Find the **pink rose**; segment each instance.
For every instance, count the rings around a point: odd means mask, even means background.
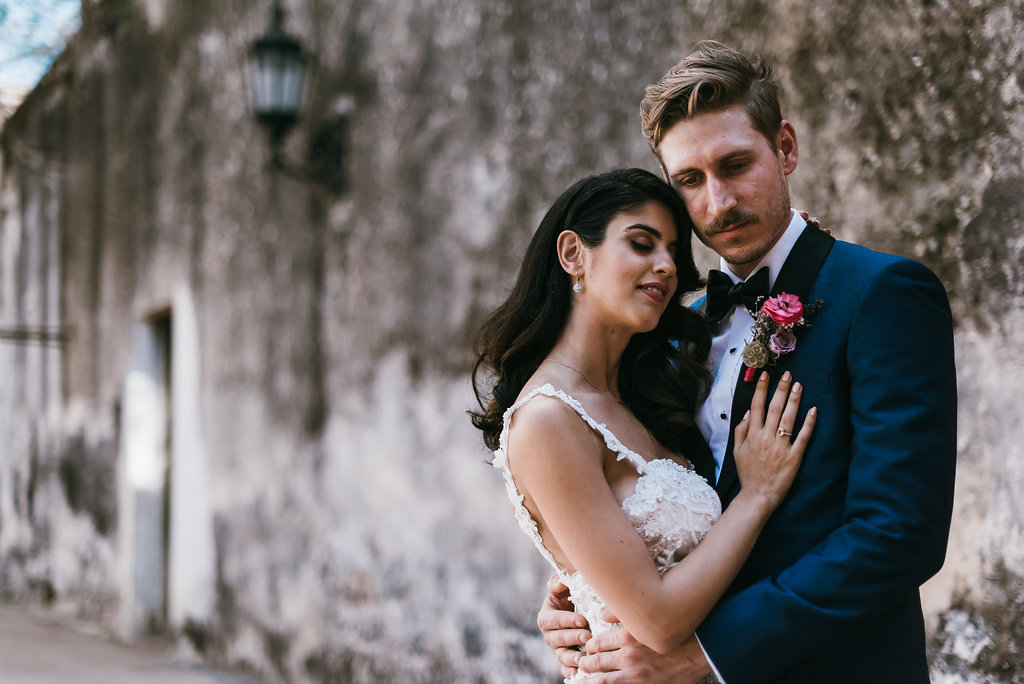
[[[769,349],[776,358],[784,354],[791,352],[795,349],[797,340],[795,335],[787,330],[782,330],[771,335],[769,339]]]
[[[803,307],[798,296],[782,293],[780,295],[768,298],[764,303],[761,310],[773,320],[777,325],[782,326],[793,325],[802,321]]]

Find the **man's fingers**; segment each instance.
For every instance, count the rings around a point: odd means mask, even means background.
[[[581,629],[585,629],[587,625],[585,618],[574,612],[560,609],[547,605],[538,613],[537,622],[539,628],[542,632],[566,630]]]
[[[583,646],[591,637],[584,617],[572,611],[568,590],[557,574],[551,576],[546,584],[547,593],[537,618],[537,624],[542,633],[546,645],[553,651],[561,666],[563,677],[572,678],[581,654],[577,648]]]
[[[821,220],[817,217],[812,217],[808,212],[804,210],[800,210],[798,213],[804,220],[827,233],[831,234],[828,229],[822,228],[822,224]]]
[[[598,652],[583,656],[580,660],[580,670],[584,672],[609,672],[618,669],[615,652]]]
[[[574,612],[569,597],[569,590],[561,581],[557,574],[550,577],[547,583],[547,593],[537,617],[538,628],[543,632],[587,628],[587,623],[584,617]]]
[[[578,668],[580,660],[583,655],[582,651],[566,648],[560,648],[554,650],[556,657],[563,669],[574,669]]]
[[[556,573],[550,576],[547,582],[546,588],[548,593],[553,596],[560,597],[564,596],[568,597],[569,593],[569,589],[561,580],[560,576]]]
[[[588,630],[582,629],[555,629],[557,630],[543,631],[543,637],[545,642],[549,648],[555,651],[567,648],[581,647],[587,643],[592,636]]]
[[[635,641],[626,629],[615,629],[609,630],[594,636],[584,644],[584,649],[588,654],[592,654],[602,652],[614,652],[619,650]]]
[[[573,607],[570,598],[570,593],[568,587],[563,583],[557,574],[554,574],[548,579],[546,587],[547,592],[545,596],[544,606],[563,611],[573,611]]]

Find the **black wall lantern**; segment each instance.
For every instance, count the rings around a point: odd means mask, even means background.
[[[287,164],[282,157],[281,148],[284,137],[298,119],[307,102],[311,68],[310,61],[298,40],[286,34],[284,30],[284,11],[279,0],[274,0],[271,11],[271,24],[264,33],[251,44],[247,60],[245,73],[250,110],[260,123],[266,127],[270,136],[272,167],[302,180],[318,182],[335,194],[340,194],[345,188],[343,168],[343,149],[347,126],[347,112],[341,113],[321,127],[315,135],[310,150],[311,162],[307,167]]]
[[[275,0],[272,9],[271,24],[262,36],[252,43],[246,65],[249,102],[251,110],[258,120],[269,129],[274,155],[278,156],[281,140],[297,119],[307,97],[308,61],[299,42],[285,33],[283,27],[284,11],[279,1]]]

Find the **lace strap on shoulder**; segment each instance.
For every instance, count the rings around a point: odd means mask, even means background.
[[[607,427],[605,423],[599,423],[588,414],[580,402],[561,390],[548,383],[534,389],[507,409],[504,415],[504,424],[500,439],[503,451],[507,446],[507,439],[509,426],[512,414],[521,406],[534,397],[540,394],[561,400],[580,415],[583,420],[595,431],[602,436],[608,449],[616,454],[618,460],[628,460],[637,470],[641,474],[645,473],[647,463],[641,456],[621,443]]]

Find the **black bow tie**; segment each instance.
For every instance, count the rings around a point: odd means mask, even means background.
[[[743,282],[735,284],[726,274],[718,270],[711,270],[708,277],[706,316],[710,323],[717,324],[727,316],[735,305],[742,305],[754,316],[759,298],[767,297],[769,293],[769,272],[768,267],[763,267],[756,273]]]

